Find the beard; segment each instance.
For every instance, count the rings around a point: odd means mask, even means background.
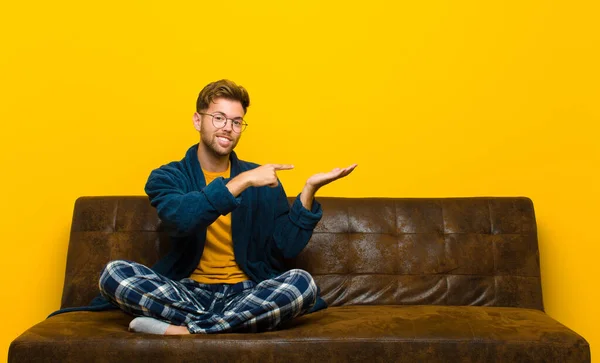
[[[225,148],[218,144],[216,134],[211,134],[208,132],[201,126],[201,130],[200,133],[202,142],[205,146],[208,151],[212,152],[215,156],[220,157],[224,157],[229,155],[237,145],[239,138],[237,139],[233,138],[229,147]]]

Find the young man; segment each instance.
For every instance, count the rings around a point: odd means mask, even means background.
[[[135,262],[118,260],[108,263],[100,276],[100,289],[102,296],[126,312],[138,317],[131,322],[130,330],[158,334],[175,334],[261,331],[274,329],[294,317],[326,307],[310,274],[298,269],[286,270],[282,259],[295,257],[307,244],[322,214],[321,207],[313,198],[319,188],[352,172],[356,165],[311,176],[290,209],[284,190],[277,178],[277,172],[293,169],[293,165],[281,164],[258,165],[240,160],[233,151],[246,125],[244,118],[250,102],[246,89],[228,80],[221,80],[207,85],[200,93],[193,118],[194,126],[200,134],[200,142],[189,149],[182,161],[169,163],[151,172],[145,189],[162,222],[171,228],[172,250],[151,269]]]

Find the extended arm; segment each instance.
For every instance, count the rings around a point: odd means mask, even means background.
[[[350,166],[342,169],[336,168],[329,172],[325,173],[318,173],[310,177],[307,181],[304,187],[300,196],[300,199],[304,207],[309,210],[311,209],[314,196],[319,189],[323,186],[348,175],[356,168],[357,164],[354,164]]]
[[[358,166],[355,164],[343,169],[337,168],[327,173],[319,173],[314,175],[308,179],[301,193],[289,209],[287,205],[287,199],[282,187],[277,204],[274,238],[277,247],[282,253],[285,258],[290,258],[294,257],[301,252],[308,242],[316,225],[319,221],[322,215],[322,210],[320,204],[314,201],[315,193],[323,186],[348,175]]]
[[[240,204],[239,200],[232,195],[227,188],[223,178],[218,178],[198,191],[189,191],[191,182],[183,172],[171,166],[165,166],[152,172],[146,184],[145,190],[149,197],[152,206],[156,207],[160,219],[167,224],[175,228],[176,235],[189,235],[197,228],[206,227],[212,223],[221,215],[228,214]]]
[[[276,172],[282,170],[288,170],[293,169],[293,165],[279,164],[266,164],[251,170],[244,172],[233,178],[227,183],[227,187],[231,194],[235,197],[239,196],[244,190],[250,187],[256,187],[267,186],[275,188],[279,185]]]

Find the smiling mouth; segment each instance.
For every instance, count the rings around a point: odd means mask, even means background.
[[[222,136],[217,136],[216,138],[217,142],[221,147],[226,148],[232,145],[232,140]]]

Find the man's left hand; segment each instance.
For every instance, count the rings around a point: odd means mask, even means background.
[[[310,210],[312,207],[312,201],[317,190],[323,186],[348,175],[357,167],[357,163],[342,169],[336,168],[329,172],[322,173],[318,173],[310,177],[307,181],[303,190],[301,194],[301,201],[304,207]]]
[[[306,184],[311,187],[317,190],[323,186],[328,184],[336,180],[344,177],[351,173],[357,166],[357,163],[350,166],[342,169],[336,168],[329,172],[323,173],[318,173],[312,176],[307,180]]]

